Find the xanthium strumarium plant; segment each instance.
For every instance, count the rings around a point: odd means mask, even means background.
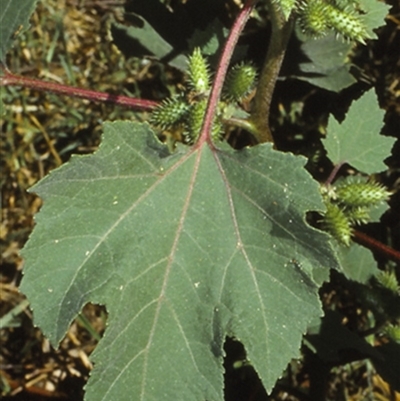
[[[323,313],[319,292],[330,271],[343,269],[348,255],[336,255],[332,237],[344,246],[345,252],[364,252],[350,246],[358,225],[369,220],[370,208],[389,199],[390,191],[373,181],[344,179],[321,187],[304,168],[306,159],[274,149],[272,131],[269,125],[271,99],[289,40],[297,23],[301,31],[312,38],[328,37],[331,31],[348,42],[365,43],[383,20],[388,7],[372,0],[306,0],[266,1],[247,0],[241,5],[222,49],[214,73],[208,64],[205,49],[208,43],[193,47],[188,58],[186,88],[160,103],[118,97],[113,100],[151,112],[150,124],[122,121],[104,124],[103,143],[93,155],[76,157],[32,188],[44,199],[44,205],[37,217],[37,225],[23,251],[26,264],[21,290],[30,298],[36,321],[54,345],[60,342],[71,322],[88,301],[106,305],[109,315],[109,325],[93,356],[95,366],[86,389],[86,400],[152,401],[156,400],[221,401],[224,397],[224,345],[228,337],[242,342],[246,352],[245,363],[234,361],[233,367],[253,366],[267,391],[272,391],[288,362],[299,355],[303,336]],[[266,13],[271,27],[270,42],[264,64],[256,67],[252,62],[241,62],[229,67],[239,37],[252,13],[259,17]],[[398,317],[394,310],[382,315],[382,305],[398,301],[399,284],[392,267],[381,274],[371,274],[379,287],[391,294],[380,298],[368,295],[379,324],[374,330],[392,341],[398,341]],[[15,76],[6,70],[1,78],[3,86],[19,85],[100,100],[105,96]],[[377,172],[393,143],[382,137],[382,152],[372,160],[343,158],[332,143],[326,145],[328,156],[337,164],[347,162],[363,173],[363,166]],[[234,150],[224,140],[226,126],[233,126],[254,136],[257,146]],[[351,333],[358,347],[372,357],[384,349],[367,344],[361,335]],[[311,226],[305,219],[309,211],[319,211],[317,225],[325,229],[331,236]],[[14,21],[22,18],[14,0],[5,0],[8,6],[0,12],[11,12]],[[310,349],[319,355],[319,344],[310,333],[306,341]],[[379,22],[365,20],[372,8],[381,17]],[[346,330],[339,319],[335,327],[338,337]],[[333,324],[334,318],[327,313],[321,325]],[[356,273],[350,269],[346,274],[349,280],[357,281]],[[166,139],[168,146],[156,137],[153,127]],[[0,44],[2,52],[11,43],[8,39]],[[155,0],[149,1],[147,8],[160,4]],[[309,384],[312,395],[318,384]],[[370,102],[370,94],[358,101]],[[9,38],[16,28],[10,25]]]

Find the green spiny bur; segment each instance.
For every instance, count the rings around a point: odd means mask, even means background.
[[[328,29],[332,29],[338,34],[347,39],[358,41],[363,43],[368,36],[367,30],[362,21],[355,11],[353,12],[350,7],[354,8],[354,4],[348,1],[332,1],[332,2],[321,0],[310,0],[304,2],[299,6],[298,11],[299,22],[303,32],[311,36],[316,37],[322,36],[326,33]]]
[[[336,188],[336,194],[338,201],[344,205],[351,207],[371,207],[376,205],[383,201],[388,200],[390,193],[384,187],[377,183],[373,182],[355,182],[353,183],[344,184]]]
[[[354,14],[346,10],[342,10],[338,8],[328,5],[327,8],[327,12],[326,16],[328,21],[328,25],[332,28],[339,34],[348,39],[358,41],[364,44],[364,41],[368,36],[366,29],[361,20]]]
[[[251,90],[254,86],[256,77],[257,76],[256,69],[250,64],[243,64],[243,63],[235,66],[230,70],[227,76],[224,87],[224,96],[229,99],[239,101],[247,95]]]
[[[191,144],[198,138],[203,122],[207,104],[207,100],[204,99],[194,103],[191,105],[188,117],[188,125],[187,123],[188,129],[187,134],[185,137],[185,142]]]
[[[338,241],[343,244],[349,246],[352,232],[352,229],[349,220],[343,211],[338,205],[328,202],[326,205],[327,209],[323,219],[323,225],[326,230]]]
[[[209,90],[210,86],[210,78],[209,67],[205,58],[203,57],[199,48],[195,48],[192,55],[189,58],[188,81],[190,86],[196,93],[201,94],[205,93]]]
[[[349,246],[353,225],[366,224],[370,219],[370,209],[383,201],[389,199],[390,193],[381,185],[372,181],[361,181],[356,177],[348,177],[336,186],[321,186],[321,193],[324,199],[327,209],[323,219],[323,228],[327,231],[340,242]]]
[[[315,1],[311,0],[312,1],[304,2],[299,6],[299,22],[303,32],[311,36],[316,37],[323,36],[328,29],[328,22],[326,16],[327,9],[327,5],[324,1],[316,0]]]
[[[157,126],[163,129],[168,129],[178,124],[183,121],[189,110],[189,106],[185,100],[182,97],[178,96],[176,97],[170,98],[163,101],[152,113],[150,121],[153,125]]]
[[[389,290],[395,294],[400,296],[400,287],[395,274],[392,272],[381,271],[380,273],[375,276],[376,279],[381,286]]]
[[[185,143],[191,144],[196,141],[200,133],[202,127],[207,105],[207,98],[199,101],[192,104],[188,116],[187,131],[185,135]],[[220,121],[218,114],[214,119],[211,135],[215,140],[220,139],[223,131],[222,124]]]
[[[224,128],[220,117],[220,113],[217,112],[216,116],[214,118],[211,135],[214,141],[222,140],[224,132]],[[221,112],[222,108],[219,104],[219,109]]]

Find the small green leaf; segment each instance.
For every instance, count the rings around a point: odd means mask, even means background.
[[[379,27],[385,25],[385,18],[390,10],[390,5],[380,1],[374,0],[360,0],[360,7],[362,11],[360,17],[367,29],[368,36],[373,39],[378,38],[378,37],[375,31]]]
[[[15,38],[17,33],[20,33],[28,27],[29,19],[35,8],[38,0],[0,0],[0,61],[4,63],[6,54]]]
[[[375,173],[386,169],[386,166],[383,162],[390,154],[391,149],[396,139],[379,135],[383,124],[384,111],[379,108],[376,96],[371,90],[352,104],[344,121],[340,124],[330,116],[327,132],[327,138],[323,140],[324,146],[328,153],[328,157],[336,164],[345,162],[362,172],[369,174]]]
[[[137,17],[141,22],[141,26],[130,26],[128,27],[118,23],[114,23],[112,32],[114,38],[118,43],[118,46],[121,48],[128,43],[130,48],[137,47],[138,51],[134,53],[136,57],[150,56],[154,56],[160,59],[170,56],[173,52],[173,48],[145,19]],[[169,60],[169,64],[181,70],[186,70],[187,60],[183,55],[174,54],[174,56]],[[124,36],[121,38],[116,40],[120,36]]]
[[[356,82],[356,80],[350,72],[350,63],[348,63],[348,55],[351,49],[351,44],[337,40],[336,35],[332,33],[317,39],[308,38],[297,28],[296,34],[302,42],[301,47],[301,51],[306,55],[306,60],[301,62],[299,66],[300,70],[293,76],[299,79],[305,81],[317,86],[331,91],[338,92]]]
[[[348,279],[365,284],[371,277],[376,275],[380,270],[376,267],[376,262],[370,250],[355,243],[352,243],[350,247],[341,246],[337,246],[337,252],[343,272]]]
[[[208,56],[214,56],[217,52],[223,45],[223,42],[228,34],[228,30],[224,26],[218,19],[214,19],[204,30],[197,29],[193,34],[188,40],[188,46],[192,51],[196,48],[200,48],[203,55]]]

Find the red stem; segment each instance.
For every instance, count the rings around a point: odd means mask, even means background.
[[[387,257],[387,258],[396,262],[400,262],[400,252],[390,247],[371,237],[357,230],[353,230],[353,235],[355,242],[367,247],[372,250],[378,252],[383,255]]]
[[[206,140],[212,147],[211,132],[214,119],[222,89],[223,84],[232,55],[240,35],[244,28],[244,27],[257,0],[247,0],[237,17],[231,29],[220,58],[210,94],[204,119],[199,139],[196,146],[200,147]]]
[[[347,161],[343,161],[336,165],[335,165],[334,169],[333,169],[325,183],[325,186],[332,184],[332,183],[340,169],[346,162]]]
[[[3,75],[0,78],[0,86],[20,86],[44,92],[49,92],[86,99],[91,101],[111,103],[118,105],[127,106],[133,109],[143,111],[152,111],[159,103],[155,101],[147,100],[112,94],[79,88],[67,85],[64,85],[52,82],[47,82],[35,79],[28,78],[23,76],[15,75],[7,71],[2,70]]]

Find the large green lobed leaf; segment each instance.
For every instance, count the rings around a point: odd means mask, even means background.
[[[317,184],[304,169],[305,158],[275,151],[267,144],[240,151],[221,145],[222,150],[206,144],[184,149],[171,156],[146,124],[117,122],[105,124],[103,143],[94,155],[76,157],[41,181],[33,190],[43,198],[44,205],[36,220],[37,225],[23,252],[26,265],[21,290],[29,297],[36,321],[54,345],[61,340],[72,320],[87,302],[105,304],[109,313],[108,327],[93,356],[95,367],[87,387],[86,400],[153,401],[160,400],[223,401],[223,344],[226,336],[232,336],[243,342],[250,360],[269,392],[291,358],[298,356],[302,336],[309,322],[321,314],[318,287],[337,263],[327,236],[305,224],[305,212],[323,208]]]
[[[28,27],[29,18],[36,6],[37,0],[0,0],[0,62],[5,62],[5,55],[11,46],[17,32],[20,32]]]

